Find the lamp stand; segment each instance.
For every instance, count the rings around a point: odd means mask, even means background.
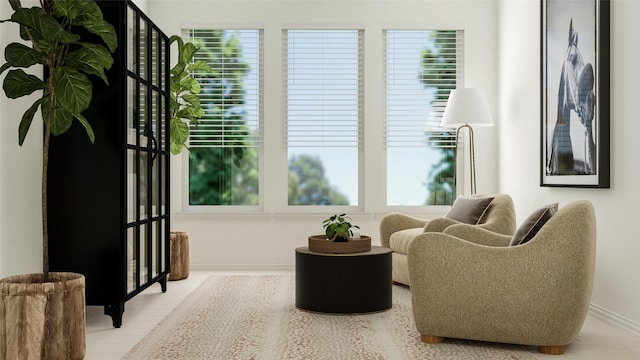
[[[474,139],[473,128],[469,124],[465,124],[457,128],[456,135],[455,141],[456,145],[456,150],[454,154],[453,181],[454,190],[453,192],[454,200],[456,195],[457,189],[456,177],[457,169],[457,147],[461,130],[464,128],[468,128],[469,136],[469,141],[470,169],[471,191],[471,195],[476,194],[476,177],[475,162],[474,143]]]

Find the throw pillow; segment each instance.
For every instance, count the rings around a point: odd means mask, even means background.
[[[495,197],[472,198],[472,197],[459,196],[454,202],[451,209],[446,215],[446,217],[460,222],[474,225],[479,223],[480,220]]]
[[[520,245],[525,243],[532,239],[540,229],[558,210],[558,202],[553,204],[550,204],[536,210],[522,223],[515,233],[510,243],[510,246]]]

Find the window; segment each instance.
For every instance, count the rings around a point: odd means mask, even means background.
[[[362,146],[363,100],[362,86],[363,80],[363,30],[283,30],[285,54],[284,75],[285,121],[285,144],[288,154],[288,205],[328,205],[357,206],[359,201],[359,166]]]
[[[462,85],[463,74],[462,67],[462,46],[463,32],[454,30],[386,30],[384,34],[386,55],[386,136],[387,158],[387,206],[400,206],[451,205],[453,198],[453,163],[455,148],[455,131],[441,128],[439,125],[450,91]]]
[[[200,47],[193,60],[205,60],[213,68],[213,73],[197,73],[193,75],[199,82],[201,87],[200,100],[205,113],[199,124],[190,128],[189,146],[189,184],[188,197],[189,205],[220,205],[259,206],[259,161],[262,136],[262,30],[191,29],[187,31],[187,39]]]

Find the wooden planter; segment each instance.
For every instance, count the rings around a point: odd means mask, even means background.
[[[371,250],[371,238],[368,236],[360,236],[360,238],[350,238],[348,242],[334,242],[327,239],[326,235],[313,235],[308,238],[308,246],[310,251],[325,253],[332,253],[336,254],[345,253],[352,253],[365,252]]]
[[[43,273],[19,275],[7,277],[0,280],[0,359],[84,359],[86,353],[85,314],[85,278],[81,274],[62,272],[50,272],[50,282],[45,283]]]
[[[170,272],[167,276],[167,279],[171,281],[179,280],[187,278],[189,275],[190,262],[189,261],[189,240],[187,232],[173,231],[170,234]]]

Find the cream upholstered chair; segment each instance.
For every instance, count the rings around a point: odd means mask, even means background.
[[[407,251],[410,241],[417,236],[426,232],[440,232],[452,225],[459,224],[462,222],[449,217],[442,217],[428,220],[422,219],[399,213],[391,213],[382,218],[380,224],[380,230],[381,246],[392,249],[392,281],[410,286],[409,274],[407,262]],[[512,235],[516,228],[515,212],[512,199],[508,194],[487,195],[482,193],[469,197],[474,199],[493,198],[486,209],[477,220],[478,227],[501,234]],[[460,203],[461,197],[455,201],[451,211]]]
[[[409,265],[413,311],[417,329],[425,343],[435,343],[451,338],[540,346],[539,351],[550,354],[562,354],[565,346],[573,341],[584,323],[591,297],[595,265],[596,237],[596,220],[592,204],[587,201],[575,201],[561,208],[526,242],[520,245],[508,246],[512,238],[469,226],[457,225],[448,228],[442,233],[427,233],[417,236],[409,246]]]

